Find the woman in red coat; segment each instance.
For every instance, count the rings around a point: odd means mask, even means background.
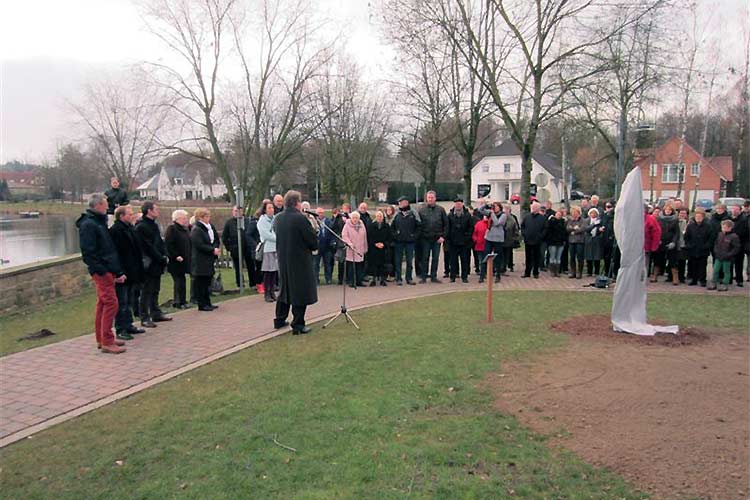
[[[646,206],[644,209],[644,249],[646,258],[645,261],[647,266],[646,271],[648,274],[650,267],[652,252],[656,252],[660,246],[661,238],[661,226],[653,215],[649,214]]]

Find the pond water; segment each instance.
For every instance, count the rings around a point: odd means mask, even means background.
[[[4,269],[35,262],[46,259],[80,252],[78,233],[75,223],[76,217],[57,215],[43,215],[38,218],[24,218],[2,215],[0,219],[0,258],[2,262],[0,268]]]

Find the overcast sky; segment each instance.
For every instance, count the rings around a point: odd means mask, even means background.
[[[57,144],[76,139],[71,129],[71,121],[64,103],[65,99],[75,98],[83,82],[101,69],[154,58],[162,54],[160,45],[142,29],[142,23],[131,0],[8,0],[0,9],[0,163],[14,159],[36,162],[52,158]],[[382,44],[376,26],[370,19],[378,14],[371,11],[369,0],[316,0],[318,7],[334,20],[334,24],[345,31],[348,39],[346,48],[370,75],[384,75],[393,71],[394,52]],[[727,47],[742,48],[739,11],[749,0],[698,0],[716,12],[717,19],[723,19],[721,32]]]

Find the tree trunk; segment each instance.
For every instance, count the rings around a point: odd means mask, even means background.
[[[471,187],[472,182],[471,177],[472,171],[473,155],[469,154],[471,155],[464,156],[463,160],[464,160],[463,178],[464,186],[464,199],[465,203],[470,204],[471,198],[472,198]]]

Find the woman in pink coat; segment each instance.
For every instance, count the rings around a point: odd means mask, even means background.
[[[361,221],[359,213],[355,211],[350,214],[350,218],[346,222],[342,231],[342,239],[354,248],[355,252],[348,248],[346,252],[347,270],[347,279],[351,287],[363,286],[362,281],[364,277],[364,256],[368,250],[367,232],[365,226]]]

